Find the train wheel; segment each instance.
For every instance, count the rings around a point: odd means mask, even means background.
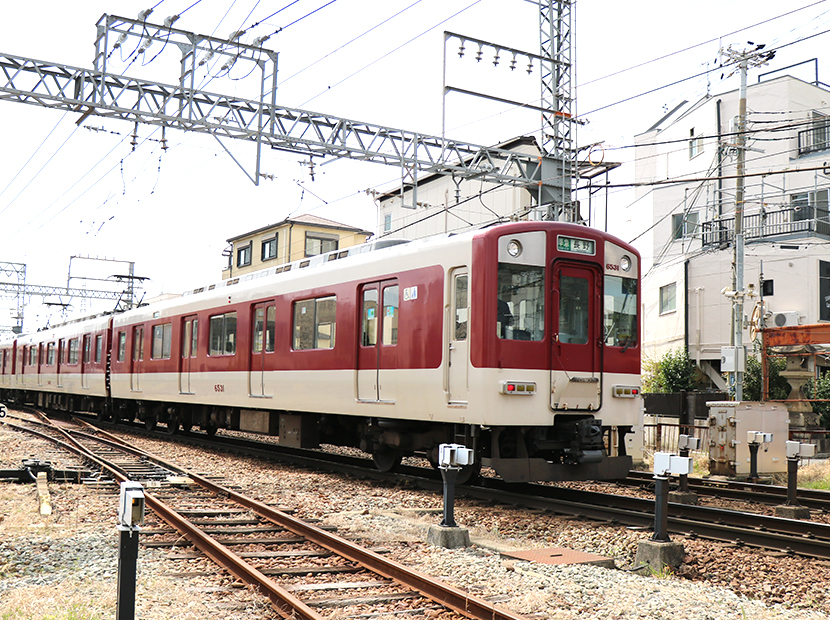
[[[457,479],[456,484],[460,484],[464,485],[469,484],[474,484],[480,476],[481,469],[482,465],[479,459],[471,465],[462,466]]]
[[[182,421],[181,426],[182,433],[186,434],[190,433],[191,430],[193,426],[194,425],[190,422],[186,422]]]
[[[157,423],[157,418],[154,416],[150,416],[145,418],[144,422],[145,428],[149,431],[155,430]]]
[[[179,422],[178,417],[173,417],[167,421],[167,426],[167,430],[166,428],[168,434],[173,435],[177,433],[179,428]]]
[[[201,428],[206,432],[204,433],[208,434],[209,436],[213,436],[216,434],[218,427],[209,424]]]
[[[402,460],[402,452],[395,450],[387,449],[375,451],[372,455],[372,457],[375,467],[382,472],[388,472],[392,471],[398,467]]]

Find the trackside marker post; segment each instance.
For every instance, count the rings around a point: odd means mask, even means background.
[[[125,481],[120,484],[119,506],[118,511],[119,550],[118,569],[117,602],[117,620],[134,620],[135,610],[137,571],[137,561],[139,546],[139,531],[144,519],[145,509],[145,501],[142,484],[131,481]]]
[[[466,528],[459,528],[454,519],[454,505],[455,485],[462,466],[473,465],[474,451],[460,444],[440,444],[438,466],[443,478],[443,517],[439,526],[430,527],[427,537],[427,543],[447,548],[464,547],[469,546],[469,534]]]

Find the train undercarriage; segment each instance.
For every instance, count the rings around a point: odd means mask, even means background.
[[[0,397],[9,402],[62,411],[87,411],[106,421],[141,421],[150,431],[162,423],[170,433],[187,432],[197,427],[212,436],[219,428],[279,436],[281,445],[305,449],[318,448],[324,444],[356,448],[371,455],[377,468],[383,471],[393,471],[406,456],[422,456],[437,468],[439,444],[447,443],[460,444],[473,449],[476,456],[475,463],[462,469],[458,483],[469,482],[478,476],[482,466],[493,468],[504,481],[511,482],[621,479],[627,475],[632,463],[631,457],[625,454],[625,435],[631,432],[631,427],[609,427],[590,415],[558,415],[550,427],[497,426],[487,427],[386,418],[232,408],[228,407],[95,398],[56,393],[2,390]]]

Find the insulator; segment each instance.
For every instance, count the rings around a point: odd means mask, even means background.
[[[514,51],[512,59],[510,63],[510,69],[511,71],[515,70],[517,62],[516,56],[517,56],[515,52]]]
[[[530,74],[533,72],[533,61],[531,57],[527,66],[527,73]]]
[[[174,23],[180,18],[180,15],[176,14],[177,15],[172,15],[167,17],[164,21],[164,25],[169,28]]]
[[[493,61],[493,63],[494,67],[498,66],[500,58],[497,50],[496,52]]]
[[[475,58],[477,62],[480,62],[483,55],[482,46],[480,43],[478,52],[476,54],[476,58]]]
[[[462,41],[462,43],[459,47],[459,49],[458,54],[459,58],[463,58],[465,51],[465,47],[463,43]]]

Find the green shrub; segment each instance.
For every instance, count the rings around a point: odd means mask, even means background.
[[[670,393],[694,389],[695,368],[685,347],[668,351],[658,360],[648,360],[643,363],[643,388],[644,392],[663,393]]]

